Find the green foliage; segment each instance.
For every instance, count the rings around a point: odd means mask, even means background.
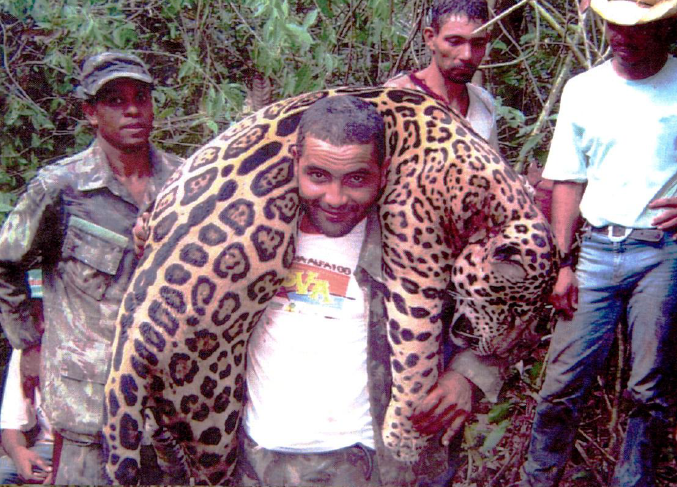
[[[494,424],[499,423],[506,419],[508,416],[512,406],[509,402],[503,402],[497,404],[493,406],[487,415],[487,418],[489,422]]]
[[[510,424],[510,420],[502,420],[496,427],[491,429],[485,439],[481,447],[480,448],[480,452],[486,454],[491,452],[499,443],[504,436]]]
[[[544,164],[553,130],[563,82],[575,74],[602,62],[608,54],[601,24],[588,13],[579,17],[578,3],[570,0],[556,0],[555,2],[537,1],[531,2],[503,17],[492,29],[493,40],[484,72],[487,87],[501,101],[498,109],[501,147],[503,153],[518,170],[525,173],[529,164]],[[495,7],[497,12],[509,9],[515,2],[511,0],[498,0]]]
[[[172,0],[148,3],[131,0],[0,0],[3,69],[0,73],[0,106],[2,115],[0,193],[16,194],[44,163],[80,150],[92,139],[73,92],[84,57],[106,49],[129,50],[143,57],[158,81],[155,98],[157,118],[154,141],[166,149],[184,156],[249,111],[253,78],[261,76],[269,83],[272,98],[281,98],[329,86],[380,84],[398,71],[419,69],[428,63],[421,35],[421,18],[431,0],[237,0]],[[491,27],[493,39],[484,71],[486,84],[499,100],[500,138],[505,156],[522,170],[531,161],[541,164],[546,156],[557,100],[548,104],[553,76],[563,70],[568,53],[575,53],[573,72],[601,60],[605,45],[598,25],[588,21],[580,28],[574,0],[559,0],[553,4],[533,2],[511,13]],[[513,5],[512,0],[505,0],[494,5],[497,13]]]
[[[156,80],[156,128],[153,141],[167,150],[185,156],[248,112],[253,78],[260,76],[269,81],[274,99],[329,86],[378,84],[384,80],[403,46],[408,32],[394,20],[410,18],[418,4],[389,0],[257,0],[247,1],[201,0],[172,0],[146,3],[133,0],[0,0],[3,69],[0,73],[1,153],[0,194],[11,195],[5,199],[11,205],[17,194],[41,166],[55,159],[81,151],[93,139],[74,93],[83,59],[94,53],[114,49],[130,51],[144,58]]]

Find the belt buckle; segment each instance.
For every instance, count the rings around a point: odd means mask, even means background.
[[[621,226],[615,225],[607,225],[607,236],[611,242],[619,242],[624,240],[632,233],[633,229]]]

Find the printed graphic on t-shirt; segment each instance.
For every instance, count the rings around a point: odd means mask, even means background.
[[[356,299],[349,295],[349,288],[352,272],[349,268],[329,262],[297,256],[287,277],[283,283],[274,301],[273,308],[288,312],[299,312],[307,314],[324,314],[342,310],[348,301]]]

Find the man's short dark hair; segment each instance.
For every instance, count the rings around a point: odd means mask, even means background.
[[[331,96],[320,100],[311,105],[302,116],[299,125],[297,135],[297,144],[302,151],[305,138],[309,135],[335,146],[373,144],[377,152],[379,166],[383,162],[385,155],[385,123],[374,106],[359,98],[352,96]]]
[[[467,16],[469,21],[477,21],[485,24],[489,18],[488,6],[486,0],[435,0],[430,9],[428,25],[437,33],[449,16],[456,14],[461,14]]]

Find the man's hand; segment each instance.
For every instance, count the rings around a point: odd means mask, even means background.
[[[664,198],[653,201],[648,206],[649,209],[663,209],[664,211],[652,220],[652,225],[663,231],[673,231],[677,230],[677,197],[672,197],[670,198]],[[672,237],[677,240],[677,234]]]
[[[39,344],[22,350],[21,358],[19,364],[21,385],[23,389],[24,395],[27,398],[33,403],[35,396],[35,391],[40,385],[39,377],[41,365],[41,348]]]
[[[30,483],[51,483],[51,473],[52,469],[50,464],[46,462],[35,452],[23,447],[19,447],[15,450],[16,454],[13,458],[20,478],[24,481]]]
[[[432,435],[441,430],[446,430],[442,438],[442,444],[446,446],[460,430],[472,412],[473,404],[473,384],[460,374],[452,370],[448,370],[440,376],[437,383],[424,399],[415,407],[411,420],[415,429],[420,433],[426,435]]]
[[[22,431],[14,429],[3,429],[1,433],[3,446],[14,463],[18,474],[21,480],[28,483],[51,483],[52,475],[52,469],[50,463],[45,461],[35,452],[28,449],[26,445],[26,439]]]
[[[562,313],[565,319],[571,320],[578,306],[578,282],[574,272],[570,267],[564,267],[558,272],[558,277],[549,300],[556,310]]]
[[[133,241],[135,253],[139,258],[142,257],[145,245],[150,235],[149,227],[148,225],[150,214],[149,212],[145,212],[140,216],[138,217],[133,229]]]

